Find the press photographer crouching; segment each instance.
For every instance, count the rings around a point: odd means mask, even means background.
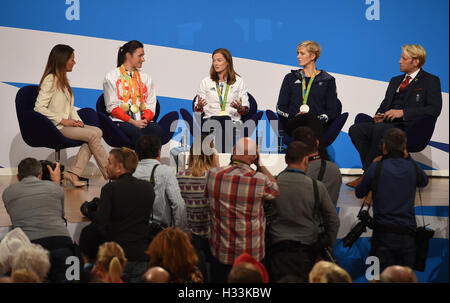
[[[108,176],[113,182],[106,184],[101,190],[100,198],[84,204],[81,208],[82,213],[91,218],[92,223],[84,228],[80,236],[80,243],[84,240],[82,237],[93,239],[98,243],[113,241],[118,243],[123,249],[128,260],[124,272],[124,282],[139,282],[147,267],[148,256],[144,253],[148,245],[148,232],[150,215],[155,197],[153,186],[150,182],[138,179],[132,176],[138,164],[138,158],[134,151],[127,148],[111,150],[106,168]]]
[[[308,282],[308,275],[317,259],[318,258],[332,259],[331,252],[335,242],[339,226],[339,219],[334,205],[324,184],[305,175],[308,165],[308,159],[309,153],[305,144],[298,141],[293,141],[286,150],[286,158],[287,168],[278,175],[277,180],[280,190],[280,195],[272,202],[273,214],[268,214],[272,221],[268,224],[270,241],[267,256],[267,265],[271,282],[277,282],[283,277],[288,275],[297,276],[301,282]]]
[[[17,178],[19,182],[11,185],[3,191],[3,201],[14,228],[20,227],[31,241],[42,246],[50,252],[51,270],[46,278],[52,282],[62,282],[66,280],[65,275],[66,268],[65,261],[68,256],[78,255],[76,247],[73,242],[66,226],[66,221],[64,217],[64,193],[63,188],[59,185],[61,179],[60,164],[56,162],[51,166],[43,162],[48,172],[48,180],[43,180],[43,171],[41,162],[33,158],[26,158],[19,163]]]
[[[373,189],[373,230],[371,250],[370,255],[378,257],[380,261],[380,272],[390,265],[398,265],[414,267],[416,258],[416,222],[414,206],[416,187],[425,187],[428,183],[428,178],[423,171],[408,154],[406,148],[406,135],[404,131],[398,128],[392,128],[385,132],[383,138],[383,157],[381,161],[372,163],[364,175],[363,179],[356,188],[355,193],[358,198],[363,198]]]

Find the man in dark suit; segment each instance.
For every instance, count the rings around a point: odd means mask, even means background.
[[[93,220],[90,226],[85,227],[104,241],[116,241],[123,249],[127,259],[127,263],[124,272],[128,282],[137,282],[141,281],[141,277],[147,268],[148,257],[145,252],[148,247],[148,226],[155,196],[152,184],[148,181],[140,180],[132,176],[138,164],[138,159],[136,154],[131,150],[126,148],[111,150],[106,168],[109,178],[114,181],[103,186],[98,204],[98,208],[93,215]],[[82,230],[85,233],[89,231]]]
[[[421,116],[427,115],[437,118],[441,112],[442,104],[442,98],[440,80],[438,77],[426,72],[422,69],[426,58],[426,53],[421,45],[406,45],[402,46],[402,53],[399,61],[400,69],[404,74],[392,78],[389,84],[385,97],[373,118],[373,122],[353,124],[348,131],[352,141],[359,153],[364,171],[366,171],[374,159],[381,155],[381,140],[386,130],[395,127],[406,130],[409,122]],[[362,178],[362,176],[346,185],[356,187]]]

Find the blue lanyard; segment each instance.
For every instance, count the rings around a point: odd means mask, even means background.
[[[285,172],[289,172],[298,173],[305,175],[305,174],[302,170],[294,168],[287,168],[286,167]]]

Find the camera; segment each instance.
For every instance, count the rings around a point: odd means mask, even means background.
[[[367,227],[373,229],[373,219],[370,215],[368,210],[361,210],[357,216],[360,221],[357,224],[343,239],[343,247],[351,247],[355,241],[359,238],[361,234],[367,230]]]
[[[94,199],[90,201],[86,201],[81,205],[80,210],[81,213],[88,218],[92,220],[94,216],[94,214],[97,210],[99,205],[100,198],[96,197]]]
[[[48,170],[47,165],[49,165],[52,169],[53,171],[56,167],[56,164],[47,160],[40,160],[40,161],[42,168],[42,180],[47,180],[51,181],[49,168]],[[64,166],[60,164],[60,168],[61,176],[62,176],[64,170]]]

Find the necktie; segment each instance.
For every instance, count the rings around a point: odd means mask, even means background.
[[[408,76],[406,78],[401,84],[399,88],[399,92],[400,92],[408,85],[411,78],[408,74]]]

